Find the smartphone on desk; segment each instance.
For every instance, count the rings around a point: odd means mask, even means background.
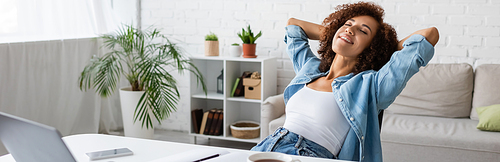
[[[86,153],[87,155],[88,157],[89,155],[90,160],[96,160],[108,158],[124,156],[129,155],[133,155],[133,152],[127,148],[119,148],[117,149],[113,149],[101,151],[91,152],[90,153]]]

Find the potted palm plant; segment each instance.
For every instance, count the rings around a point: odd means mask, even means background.
[[[101,97],[108,97],[115,91],[119,82],[121,75],[125,77],[130,85],[120,89],[120,96],[124,127],[125,136],[148,138],[152,138],[153,134],[153,117],[161,124],[161,121],[169,117],[172,112],[176,111],[176,106],[180,96],[175,78],[170,74],[174,70],[181,74],[186,70],[194,74],[206,93],[206,86],[202,75],[195,65],[184,55],[178,45],[172,42],[164,35],[160,33],[158,29],[148,28],[144,30],[140,30],[135,28],[130,25],[125,25],[112,34],[107,34],[99,37],[104,41],[103,47],[107,48],[111,51],[100,56],[94,56],[90,59],[90,63],[83,69],[79,78],[79,85],[82,92],[93,87]]]
[[[208,56],[219,56],[219,43],[217,35],[211,32],[207,35],[205,37],[205,55]]]
[[[237,34],[243,42],[243,57],[246,58],[256,58],[257,56],[255,55],[256,47],[255,41],[262,35],[261,31],[256,35],[253,34],[250,28],[250,26],[249,24],[246,31],[244,28],[242,28],[242,32]]]

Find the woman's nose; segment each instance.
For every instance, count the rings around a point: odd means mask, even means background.
[[[345,29],[345,32],[351,35],[355,34],[353,33],[351,27],[349,27]]]

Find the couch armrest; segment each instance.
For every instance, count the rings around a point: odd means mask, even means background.
[[[273,96],[268,97],[261,105],[261,122],[260,120],[261,126],[261,138],[266,138],[269,134],[269,123],[273,120],[285,114],[285,106],[283,97],[283,93],[279,95]]]

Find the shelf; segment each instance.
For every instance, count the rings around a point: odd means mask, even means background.
[[[189,120],[191,128],[189,133],[193,138],[198,137],[253,143],[258,143],[261,139],[260,137],[252,139],[241,139],[232,137],[228,124],[243,120],[248,120],[258,122],[261,120],[261,104],[265,98],[276,94],[277,82],[276,61],[276,57],[268,57],[260,56],[256,58],[249,58],[222,56],[211,56],[198,55],[190,57],[195,66],[199,69],[204,78],[207,85],[208,93],[205,95],[202,88],[198,85],[195,74],[190,75],[190,110],[201,109],[205,112],[214,108],[223,109],[223,135],[218,136],[198,134],[194,133],[192,116],[190,115]],[[246,71],[257,71],[261,73],[260,94],[262,99],[247,99],[243,96],[239,97],[229,97],[237,78],[241,77],[242,73]],[[220,94],[216,93],[218,83],[216,78],[221,75],[221,69],[223,69],[223,81],[222,85],[224,90],[224,94]]]
[[[207,92],[207,95],[204,94],[206,93],[202,93],[194,94],[190,97],[194,98],[207,99],[223,100],[224,98],[223,94],[218,93],[211,91]]]
[[[261,141],[259,137],[252,139],[241,139],[230,136],[228,137],[219,136],[207,135],[192,133],[191,133],[188,135],[199,137],[208,138],[217,139],[226,140],[242,142],[253,143],[259,143]]]
[[[233,101],[246,102],[257,103],[261,103],[261,100],[253,99],[247,99],[242,96],[243,97],[230,97],[226,99],[229,101]]]
[[[274,58],[275,57],[262,56],[255,58],[247,58],[239,57],[221,56],[208,56],[200,55],[196,55],[189,58],[193,59],[208,60],[224,60],[231,61],[248,62],[262,62],[262,61],[270,58]]]
[[[259,139],[261,138],[259,137],[252,139],[241,139],[230,136],[229,137],[225,137],[224,139],[234,141],[244,142],[253,143],[258,143],[262,140]]]
[[[213,135],[207,135],[195,133],[189,133],[189,135],[200,137],[209,138],[220,139],[224,139],[226,138],[221,135],[217,136]]]

